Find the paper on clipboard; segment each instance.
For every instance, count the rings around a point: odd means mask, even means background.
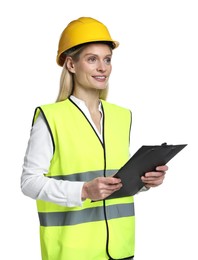
[[[115,192],[105,199],[124,197],[125,196],[135,195],[145,184],[141,181],[141,177],[147,172],[154,171],[157,166],[164,165],[166,164],[188,144],[174,145],[167,145],[165,142],[161,145],[149,146],[143,145],[127,162],[114,176],[121,179],[123,185],[121,189]]]

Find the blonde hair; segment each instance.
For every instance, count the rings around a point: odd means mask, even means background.
[[[73,92],[74,86],[74,80],[73,75],[68,69],[66,65],[66,57],[71,57],[73,60],[78,61],[79,57],[80,54],[87,44],[82,44],[82,45],[75,47],[67,51],[62,54],[61,59],[64,59],[64,62],[62,71],[60,79],[60,84],[58,96],[56,100],[56,102],[62,101],[67,99]],[[106,100],[107,98],[109,86],[107,84],[107,87],[103,90],[101,90],[99,97],[101,99]]]

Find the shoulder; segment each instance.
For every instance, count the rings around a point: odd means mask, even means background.
[[[104,108],[105,109],[110,109],[116,111],[120,111],[124,113],[131,113],[131,110],[128,108],[112,103],[111,103],[107,101],[101,100],[102,105]]]
[[[69,99],[62,101],[53,103],[45,104],[38,107],[39,108],[42,110],[46,111],[50,110],[48,111],[55,111],[61,109],[66,106],[67,106],[68,100]]]
[[[54,103],[44,104],[36,107],[35,110],[33,118],[33,120],[32,125],[36,121],[39,115],[40,115],[46,120],[48,118],[56,118],[57,115],[60,114],[61,111],[64,111],[64,107],[66,107],[68,102],[68,100],[63,100],[65,101],[56,102]]]
[[[116,122],[118,121],[123,124],[125,122],[129,122],[127,123],[131,124],[132,118],[132,114],[131,110],[125,107],[120,106],[116,104],[112,103],[102,100],[101,101],[104,112],[105,117],[106,119],[111,121],[111,122],[115,121]]]

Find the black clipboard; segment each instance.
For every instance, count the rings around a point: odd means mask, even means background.
[[[117,198],[127,196],[134,195],[145,185],[141,180],[141,176],[143,176],[146,172],[155,171],[155,168],[158,166],[167,164],[170,160],[184,148],[188,144],[174,145],[168,145],[164,142],[162,145],[148,146],[144,145],[128,160],[126,164],[121,167],[120,170],[113,176],[121,179],[123,185],[121,189],[115,192],[105,199],[113,198]]]

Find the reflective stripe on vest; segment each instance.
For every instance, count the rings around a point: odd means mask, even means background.
[[[134,211],[133,196],[116,199],[110,199],[103,201],[92,202],[89,200],[84,201],[82,207],[63,207],[49,202],[37,201],[37,204],[41,228],[40,227],[42,255],[43,260],[62,260],[66,259],[71,260],[79,259],[83,260],[92,259],[100,260],[112,258],[117,259],[133,256],[134,252]],[[45,176],[62,180],[77,181],[88,181],[100,176],[109,176],[116,172],[129,158],[129,141],[131,121],[131,115],[129,110],[102,101],[103,116],[103,144],[90,124],[83,113],[70,99],[53,104],[43,106],[37,109],[35,114],[34,121],[41,110],[49,128],[54,146],[54,153],[48,174]]]
[[[99,207],[96,207],[93,211],[93,208],[88,208],[81,210],[77,211],[63,212],[47,212],[49,213],[41,212],[39,213],[39,217],[41,226],[60,226],[71,225],[82,224],[82,223],[98,221],[105,220],[104,211],[104,210],[103,206]],[[126,203],[128,204],[115,205],[111,205],[107,207],[106,206],[106,211],[109,212],[108,216],[108,220],[118,218],[130,216],[134,216],[134,207],[130,205],[132,204],[130,203]]]
[[[54,179],[60,180],[77,181],[89,181],[93,179],[93,175],[94,177],[94,178],[103,176],[104,171],[100,171],[102,170],[98,171],[92,171],[80,173],[76,173],[68,175],[53,176]],[[114,170],[106,170],[106,176],[110,176],[115,174],[118,170],[116,169]]]

